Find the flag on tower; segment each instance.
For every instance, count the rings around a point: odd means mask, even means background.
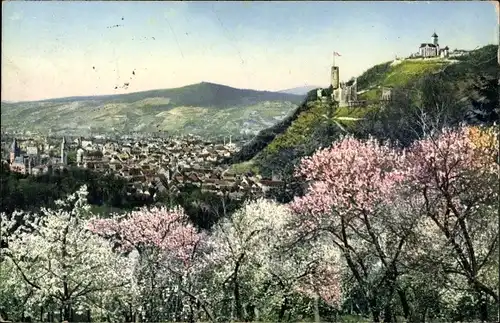
[[[342,56],[337,52],[333,52],[334,56],[340,56],[338,57]]]

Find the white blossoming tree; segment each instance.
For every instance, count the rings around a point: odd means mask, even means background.
[[[2,265],[14,269],[4,286],[15,290],[17,299],[24,299],[24,314],[36,319],[44,313],[59,311],[62,319],[71,321],[75,314],[86,312],[94,317],[101,314],[108,318],[121,314],[116,312],[119,307],[110,303],[116,301],[119,295],[127,295],[126,288],[128,284],[128,263],[126,259],[113,253],[110,244],[87,229],[87,218],[89,214],[89,207],[86,201],[86,187],[84,186],[76,193],[70,196],[64,201],[57,201],[59,209],[53,210],[43,209],[37,221],[31,221],[9,233],[10,224],[4,215],[2,223],[2,234],[8,234],[8,248],[3,251],[4,259]],[[30,226],[30,232],[23,229]]]
[[[293,296],[301,295],[306,298],[319,296],[332,305],[338,302],[340,294],[337,266],[338,259],[335,252],[324,244],[310,245],[288,245],[293,241],[294,233],[288,229],[288,223],[293,220],[292,213],[286,206],[264,199],[247,203],[229,219],[225,219],[215,227],[208,244],[210,248],[206,261],[213,269],[214,274],[206,285],[213,288],[211,293],[214,309],[222,318],[245,319],[257,320],[261,319],[280,320],[284,319],[285,313],[293,308],[291,301]],[[313,286],[323,286],[319,290]]]

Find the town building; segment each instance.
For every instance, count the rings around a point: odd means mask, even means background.
[[[60,157],[51,158],[47,155],[40,155],[40,151],[37,146],[32,145],[28,146],[24,143],[25,148],[24,152],[20,147],[18,140],[15,137],[10,147],[9,158],[9,167],[11,171],[23,174],[29,174],[36,175],[48,171],[52,164],[63,166],[67,164],[67,153],[65,143],[64,137],[61,146]],[[46,162],[42,162],[44,158]]]

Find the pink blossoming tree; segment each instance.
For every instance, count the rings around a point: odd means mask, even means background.
[[[175,320],[184,319],[190,302],[186,302],[186,293],[191,294],[185,289],[189,284],[190,274],[196,249],[203,236],[190,224],[187,216],[183,210],[179,208],[169,209],[163,207],[150,209],[144,208],[132,212],[124,218],[102,219],[94,219],[89,227],[93,232],[110,239],[114,240],[119,251],[132,253],[136,260],[136,268],[134,276],[136,283],[137,304],[144,319],[157,321],[162,319]]]
[[[391,305],[395,295],[399,296],[406,319],[413,315],[408,303],[408,296],[401,281],[423,276],[414,274],[433,267],[442,280],[440,295],[458,295],[458,289],[467,286],[470,293],[474,294],[482,319],[486,319],[488,298],[499,301],[494,287],[498,282],[498,265],[493,256],[498,249],[498,228],[493,225],[498,191],[498,180],[495,174],[498,168],[492,146],[485,138],[498,145],[491,133],[481,134],[482,129],[463,127],[455,130],[448,129],[418,141],[406,150],[396,151],[386,144],[382,145],[373,140],[357,140],[351,137],[343,138],[328,148],[320,150],[311,157],[304,158],[296,174],[306,180],[308,187],[306,195],[295,199],[291,206],[301,219],[297,223],[302,239],[327,233],[333,244],[341,250],[350,271],[370,308],[374,321],[379,320],[383,310],[384,319],[392,320]]]
[[[434,254],[439,256],[439,263],[435,264],[443,269],[447,276],[455,281],[462,280],[475,295],[482,319],[486,321],[488,314],[486,303],[488,296],[498,302],[498,297],[494,286],[499,282],[493,277],[498,277],[498,263],[495,263],[494,251],[498,249],[498,227],[494,225],[498,192],[497,164],[493,153],[495,142],[491,140],[492,145],[485,144],[484,140],[474,140],[485,138],[489,131],[476,128],[463,127],[455,130],[447,129],[434,136],[415,142],[408,150],[398,179],[402,190],[415,195],[419,202],[415,210],[424,216],[425,224],[420,232],[421,241],[425,241],[428,246],[424,252],[429,253],[435,246]],[[494,139],[494,135],[488,138]]]
[[[387,209],[393,199],[394,190],[401,175],[398,170],[403,160],[402,156],[387,144],[381,145],[373,139],[361,141],[347,135],[329,147],[318,151],[311,157],[304,158],[297,171],[297,175],[304,178],[308,186],[306,195],[295,199],[290,206],[299,215],[298,228],[302,238],[327,235],[331,243],[341,250],[350,271],[360,289],[372,313],[374,322],[380,320],[382,310],[385,316],[392,317],[390,305],[397,289],[396,281],[399,274],[397,263],[406,241],[411,233],[412,221],[402,224],[388,217]]]

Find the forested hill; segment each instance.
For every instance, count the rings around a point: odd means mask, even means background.
[[[232,88],[228,86],[206,82],[202,82],[178,88],[155,90],[115,95],[59,98],[42,101],[9,103],[3,101],[1,105],[2,128],[9,130],[21,129],[41,132],[51,129],[53,133],[86,136],[94,133],[163,132],[183,134],[192,133],[207,137],[214,137],[231,135],[236,136],[256,133],[282,119],[292,111],[303,100],[304,96],[285,93]]]
[[[498,118],[498,95],[497,78],[499,70],[497,60],[497,46],[489,45],[470,52],[468,55],[451,59],[405,60],[394,64],[387,62],[374,66],[357,78],[359,98],[370,101],[379,98],[383,87],[393,87],[394,99],[386,105],[374,103],[362,108],[337,108],[330,123],[323,119],[328,110],[328,105],[317,101],[315,90],[309,92],[307,98],[289,117],[269,128],[262,131],[233,158],[234,168],[241,171],[254,170],[268,175],[273,171],[290,175],[294,166],[300,158],[311,153],[319,147],[329,145],[333,139],[346,132],[362,137],[371,135],[381,139],[388,139],[405,145],[410,143],[431,125],[431,120],[439,120],[435,127],[450,126],[461,122],[476,123],[492,122]],[[348,117],[353,120],[363,118],[359,121],[339,120],[339,117]],[[426,126],[422,125],[424,115],[428,121]],[[333,130],[335,134],[327,134]],[[331,123],[336,125],[331,129]]]
[[[202,82],[177,88],[150,90],[123,94],[92,96],[77,96],[51,99],[29,102],[30,103],[65,103],[77,101],[92,101],[96,103],[132,103],[142,100],[161,97],[167,99],[172,106],[177,106],[222,107],[230,107],[245,104],[248,102],[273,101],[290,101],[296,103],[300,102],[302,95],[281,92],[261,91],[249,89],[241,89],[219,84],[208,82]]]

